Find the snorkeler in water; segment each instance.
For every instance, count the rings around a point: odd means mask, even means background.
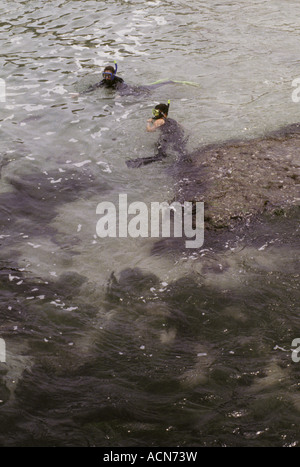
[[[154,89],[165,85],[178,83],[181,84],[197,85],[199,84],[186,81],[166,80],[160,80],[151,84],[147,85],[130,85],[126,84],[122,78],[117,75],[117,69],[118,69],[116,61],[114,61],[115,66],[107,65],[104,69],[103,74],[103,79],[99,82],[95,84],[90,86],[84,91],[80,93],[70,93],[70,97],[77,97],[81,94],[87,94],[92,92],[100,88],[104,88],[109,89],[116,90],[122,95],[136,95],[134,96],[149,94]]]
[[[160,131],[160,136],[157,145],[157,152],[153,157],[139,158],[132,160],[127,160],[126,165],[131,168],[135,168],[147,165],[153,162],[161,161],[167,156],[170,149],[172,149],[179,153],[180,157],[186,156],[186,140],[184,137],[184,129],[173,119],[168,117],[170,102],[169,100],[167,104],[159,104],[152,110],[153,117],[147,120],[146,131],[151,132]]]
[[[104,88],[108,89],[117,90],[119,94],[127,96],[128,95],[136,95],[134,96],[149,94],[154,89],[165,85],[178,83],[179,84],[198,86],[200,84],[187,81],[167,80],[160,80],[148,85],[129,85],[125,83],[123,79],[116,74],[118,69],[116,61],[114,61],[115,67],[108,65],[104,68],[103,74],[103,79],[99,82],[93,85],[90,85],[86,90],[79,93],[70,93],[70,96],[74,98],[78,97],[82,94],[87,94],[92,92],[100,88]]]
[[[87,93],[91,92],[100,87],[103,87],[113,89],[117,89],[125,85],[126,86],[123,79],[122,78],[117,76],[117,65],[115,61],[115,68],[109,65],[105,67],[103,73],[102,72],[103,78],[100,82],[90,86],[84,93]]]
[[[84,94],[92,92],[99,88],[104,88],[116,90],[123,95],[136,95],[148,93],[153,89],[159,87],[169,84],[176,83],[176,81],[169,80],[165,81],[160,81],[147,85],[130,85],[126,84],[122,78],[116,75],[117,71],[117,63],[115,62],[115,68],[110,65],[106,66],[102,74],[104,78],[99,82],[91,86],[85,91],[82,93]],[[73,97],[77,97],[79,95],[74,93]]]

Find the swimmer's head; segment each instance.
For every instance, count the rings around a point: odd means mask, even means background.
[[[155,119],[166,118],[168,114],[169,108],[169,103],[168,105],[164,104],[159,104],[155,106],[156,107],[152,110],[153,118]]]
[[[115,75],[115,69],[111,66],[110,65],[105,67],[103,74],[104,79],[110,81],[114,79]]]

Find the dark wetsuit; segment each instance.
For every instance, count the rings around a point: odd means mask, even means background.
[[[178,153],[181,159],[186,156],[186,144],[187,140],[184,136],[184,131],[182,127],[173,119],[167,118],[164,124],[157,129],[161,132],[157,145],[158,151],[153,157],[140,158],[126,161],[127,166],[134,168],[149,164],[153,162],[161,161],[168,156],[168,152],[172,149]]]
[[[109,89],[118,90],[123,95],[137,95],[150,93],[154,89],[162,86],[168,84],[172,84],[172,81],[168,81],[154,84],[146,86],[134,86],[126,84],[122,78],[115,76],[113,80],[108,80],[104,79],[100,81],[100,82],[90,86],[83,94],[92,92],[101,87]]]
[[[113,80],[108,80],[104,79],[100,81],[100,82],[90,86],[84,93],[87,93],[92,92],[98,88],[103,87],[110,89],[114,89],[115,90],[120,88],[124,86],[126,86],[123,79],[117,76],[114,76]]]

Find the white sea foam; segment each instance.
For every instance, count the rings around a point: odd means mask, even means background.
[[[79,168],[89,163],[91,163],[91,160],[84,160],[84,161],[77,163],[73,163],[73,165]]]

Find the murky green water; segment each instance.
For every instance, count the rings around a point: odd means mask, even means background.
[[[1,1],[1,77],[6,82],[6,101],[0,103],[1,169],[0,192],[1,203],[0,262],[1,286],[0,337],[6,342],[6,363],[0,363],[0,445],[7,446],[298,446],[299,442],[299,387],[300,365],[291,360],[291,341],[300,336],[299,305],[299,222],[295,208],[287,216],[265,217],[236,232],[206,235],[203,247],[198,251],[169,248],[152,238],[99,239],[96,235],[96,207],[102,200],[117,203],[119,193],[127,193],[129,201],[170,201],[174,194],[174,180],[168,168],[173,159],[135,171],[125,167],[127,158],[152,155],[157,135],[145,133],[145,123],[155,103],[171,99],[170,115],[185,127],[191,151],[203,144],[235,138],[250,138],[300,120],[299,104],[292,102],[292,81],[299,76],[299,4],[293,1],[218,2],[186,1]],[[134,87],[162,80],[190,81],[198,85],[168,84],[145,93],[122,95],[102,89],[73,99],[70,95],[100,80],[103,66],[117,59],[119,76]]]

